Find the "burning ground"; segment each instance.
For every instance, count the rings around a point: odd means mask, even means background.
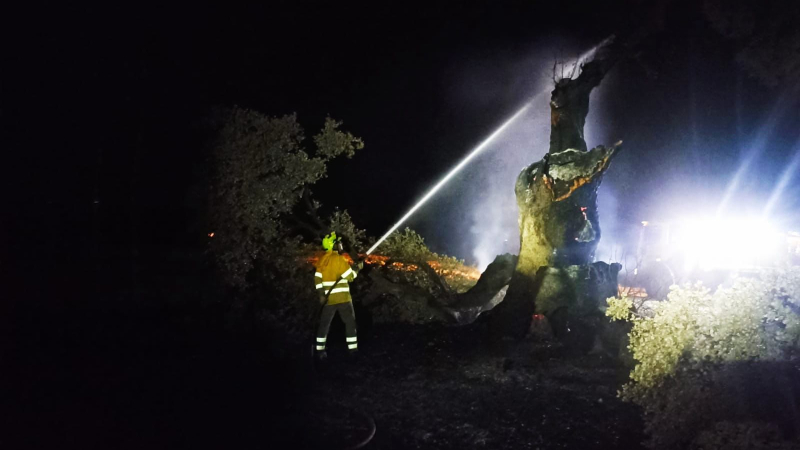
[[[443,264],[439,261],[435,260],[424,261],[439,275],[445,279],[449,285],[459,292],[465,291],[475,285],[481,275],[480,271],[476,267],[459,264]],[[364,259],[365,265],[376,267],[386,267],[388,263],[389,268],[397,271],[410,272],[417,272],[419,269],[419,262],[415,263],[399,261],[388,256],[371,254],[373,255],[360,254],[359,257]],[[319,259],[319,255],[315,255],[305,260],[310,264],[315,264]],[[350,264],[354,263],[353,259],[346,253],[343,255]]]

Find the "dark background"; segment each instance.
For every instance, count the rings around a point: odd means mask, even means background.
[[[641,28],[652,30],[637,59],[616,66],[594,97],[589,121],[598,145],[624,139],[626,148],[611,167],[600,190],[601,217],[606,241],[644,220],[667,218],[681,210],[714,211],[739,167],[745,168],[729,210],[759,212],[797,151],[799,109],[787,86],[769,88],[750,77],[736,61],[737,46],[714,31],[694,1],[620,1],[426,2],[264,2],[250,7],[129,3],[66,6],[39,1],[7,7],[0,16],[0,146],[2,150],[0,244],[0,359],[4,365],[0,403],[4,406],[0,445],[6,448],[15,437],[35,448],[81,443],[85,448],[181,446],[175,442],[221,447],[236,435],[241,442],[264,442],[265,431],[284,432],[282,422],[262,420],[280,405],[309,399],[301,372],[263,356],[281,342],[255,333],[243,338],[223,326],[234,296],[217,283],[203,256],[207,240],[201,192],[209,133],[203,121],[213,107],[238,105],[276,116],[295,112],[310,137],[329,115],[344,122],[344,129],[364,138],[367,147],[352,160],[336,161],[314,190],[328,213],[335,205],[349,210],[358,225],[379,236],[455,163],[541,89],[554,59],[582,52],[611,35]],[[478,161],[411,221],[434,250],[472,260],[476,243],[471,214],[483,202],[486,179],[513,184],[514,164],[537,161],[544,149],[515,141]],[[797,191],[790,181],[776,213],[786,228],[796,223]],[[530,119],[532,129],[546,128],[547,104],[544,100]]]
[[[6,14],[4,69],[1,77],[6,219],[1,223],[4,255],[5,274],[56,274],[64,284],[78,283],[81,268],[103,255],[117,261],[133,258],[145,247],[202,246],[207,231],[197,226],[203,199],[192,196],[192,186],[201,181],[207,140],[202,121],[212,107],[238,105],[274,115],[296,112],[309,137],[320,127],[326,114],[344,122],[344,128],[363,138],[368,146],[351,161],[336,161],[315,191],[327,209],[343,207],[372,235],[379,236],[450,167],[517,109],[537,88],[518,67],[527,57],[588,49],[615,31],[652,26],[655,37],[644,42],[640,60],[619,65],[603,83],[602,115],[593,118],[609,142],[624,138],[626,150],[608,173],[600,196],[612,195],[617,211],[606,213],[606,233],[655,216],[672,206],[690,204],[713,209],[749,150],[761,149],[739,190],[736,207],[763,204],[792,155],[796,142],[797,107],[781,88],[765,88],[737,66],[733,45],[712,30],[695,2],[535,2],[385,3],[366,5],[314,2],[270,2],[248,7],[220,6],[58,6],[41,3]],[[413,223],[434,249],[472,260],[468,227],[460,215],[471,201],[454,186],[433,210],[423,210]],[[795,194],[784,194],[783,219],[794,222]],[[486,74],[476,86],[457,86],[469,71]],[[774,124],[772,132],[759,134],[766,124]],[[531,148],[531,163],[541,151]],[[454,101],[453,91],[467,92]]]

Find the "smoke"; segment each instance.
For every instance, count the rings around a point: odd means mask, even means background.
[[[536,94],[532,96],[532,104],[524,116],[508,127],[474,164],[471,168],[470,191],[474,195],[462,200],[470,210],[472,245],[471,256],[481,271],[500,253],[519,253],[519,239],[518,211],[514,190],[516,179],[523,168],[541,159],[549,148],[550,120],[549,98],[553,85],[552,75],[553,59],[551,54],[538,56],[528,63],[539,68],[538,73],[526,74],[533,78]],[[596,112],[601,109],[602,91],[598,88],[592,95],[592,105],[585,129],[585,137],[589,148],[604,142],[606,137],[596,118]],[[614,198],[601,190],[599,198],[604,218],[613,218],[617,208]],[[584,62],[597,47],[576,57],[579,62]],[[570,69],[574,61],[564,61],[564,66]]]
[[[533,98],[533,105],[517,123],[507,129],[502,138],[497,140],[481,159],[471,169],[481,175],[474,177],[473,191],[478,194],[472,200],[466,199],[471,209],[470,219],[471,223],[470,230],[473,244],[472,257],[481,271],[491,263],[496,255],[504,253],[519,253],[518,211],[514,190],[516,179],[522,168],[543,157],[549,146],[549,108],[547,104],[550,95],[545,91]]]
[[[565,67],[565,75],[576,63],[583,62],[596,50],[572,44],[560,55],[573,55],[572,59],[556,56],[552,50],[567,47],[560,41],[550,41],[523,55],[488,55],[482,58],[471,55],[472,59],[467,64],[460,60],[449,85],[448,97],[451,108],[464,118],[459,128],[486,127],[487,111],[493,116],[507,117],[526,103],[530,106],[499,134],[424,207],[423,213],[410,218],[408,225],[421,231],[432,249],[464,258],[482,270],[499,254],[519,252],[518,210],[514,190],[516,179],[522,169],[542,158],[549,148],[550,120],[549,94],[553,88],[553,65],[555,60]],[[585,129],[585,137],[589,148],[608,141],[596,117],[602,108],[602,85],[592,93],[591,106]],[[616,211],[615,203],[609,202],[601,189],[600,202],[611,211]],[[459,149],[449,149],[452,153],[467,154],[470,150],[467,145]],[[480,136],[473,141],[475,146],[486,136]],[[498,113],[498,104],[509,106]]]
[[[631,240],[624,229],[625,223],[617,219],[619,215],[618,211],[619,205],[614,189],[607,183],[602,183],[598,191],[598,203],[599,219],[601,231],[601,238],[595,254],[595,259],[609,263],[614,262],[624,262],[624,258],[629,254],[633,254],[634,248],[630,245],[637,241]]]
[[[488,137],[471,151],[465,158],[454,167],[435,185],[397,222],[379,239],[367,250],[366,254],[371,254],[383,241],[403,224],[420,208],[487,147],[522,115],[526,112],[530,105],[529,102],[498,128]]]

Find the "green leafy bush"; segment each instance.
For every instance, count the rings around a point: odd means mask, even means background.
[[[424,238],[412,229],[407,227],[402,231],[393,231],[379,247],[379,253],[393,258],[412,261],[424,261],[433,260],[437,255],[428,248],[424,241]]]
[[[627,320],[633,323],[629,347],[636,364],[630,375],[630,381],[621,389],[620,396],[643,407],[652,439],[650,445],[654,448],[682,448],[701,433],[733,414],[742,419],[746,417],[735,404],[741,399],[733,398],[726,386],[736,384],[728,381],[754,369],[744,363],[776,363],[796,364],[800,347],[800,268],[767,271],[754,278],[739,278],[731,288],[718,290],[714,293],[701,286],[673,287],[667,301],[660,303],[652,317],[639,317],[631,310],[632,300],[608,298],[607,316],[617,320]]]
[[[444,277],[450,287],[457,292],[464,292],[476,284],[479,273],[476,268],[466,265],[463,260],[450,256],[437,254],[429,249],[425,243],[423,237],[409,227],[402,231],[396,231],[389,236],[379,248],[380,254],[396,259],[419,263],[428,263],[438,273]]]
[[[402,232],[398,231],[393,232],[381,245],[379,250],[381,254],[394,258],[412,261],[434,261],[440,264],[444,268],[460,268],[465,266],[464,261],[454,257],[438,254],[430,250],[424,242],[424,238],[415,231],[409,228],[405,228]]]

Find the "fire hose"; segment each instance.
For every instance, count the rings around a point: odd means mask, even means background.
[[[376,432],[376,425],[373,418],[369,415],[362,409],[356,409],[355,411],[361,415],[367,422],[370,428],[370,431],[367,436],[355,445],[347,448],[347,450],[356,450],[362,448],[368,444],[374,437]]]

